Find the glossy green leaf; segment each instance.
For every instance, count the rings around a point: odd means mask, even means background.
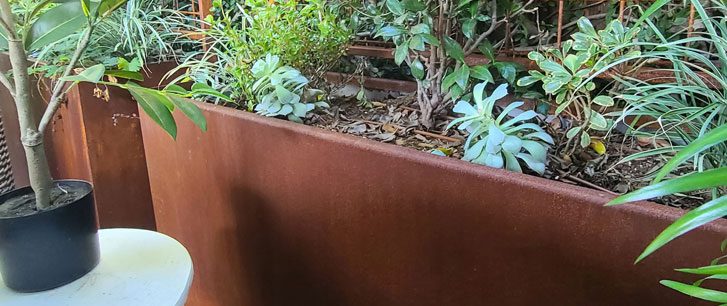
[[[479,65],[477,66],[471,67],[470,72],[471,77],[472,77],[485,82],[486,83],[494,83],[494,78],[492,74],[490,72],[488,66],[484,65]]]
[[[453,58],[460,62],[464,62],[464,52],[460,44],[450,37],[444,37],[444,45],[446,53]]]
[[[63,3],[47,11],[38,17],[38,18],[29,29],[25,39],[25,45],[27,50],[35,50],[54,43],[75,33],[84,27],[87,19],[84,14],[80,1],[74,2]]]
[[[703,288],[674,281],[668,280],[663,280],[659,282],[665,286],[682,293],[696,298],[708,301],[719,303],[727,303],[727,293],[715,290]]]
[[[418,58],[411,63],[410,67],[412,75],[416,78],[420,80],[424,78],[425,74],[424,66]]]
[[[199,108],[194,102],[172,94],[167,94],[173,104],[186,116],[196,125],[203,131],[207,132],[207,122],[202,112]]]
[[[696,139],[690,144],[681,149],[675,156],[664,165],[656,175],[654,181],[655,183],[660,181],[681,164],[695,155],[727,140],[727,125],[722,125]]]
[[[157,91],[144,88],[131,82],[127,84],[129,91],[137,102],[148,116],[168,133],[172,138],[176,139],[177,133],[177,127],[171,112],[167,105],[172,103],[166,95],[164,95]]]
[[[405,12],[403,6],[400,1],[396,0],[386,0],[386,6],[389,10],[390,11],[396,15],[401,15]]]
[[[408,46],[408,44],[402,44],[397,46],[394,52],[394,57],[396,65],[400,65],[405,61],[409,51]]]

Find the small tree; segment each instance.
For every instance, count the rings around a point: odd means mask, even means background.
[[[517,69],[513,63],[496,62],[493,45],[490,40],[497,30],[502,35],[499,43],[494,46],[502,45],[512,39],[508,22],[526,12],[526,8],[535,1],[526,1],[418,0],[386,0],[381,3],[374,21],[378,23],[376,35],[393,41],[397,47],[394,54],[396,64],[407,63],[417,83],[417,99],[421,112],[420,123],[427,128],[434,127],[433,115],[443,110],[445,106],[458,99],[475,83],[469,80],[474,79],[488,83],[495,83],[491,70],[496,71],[510,83],[514,85]],[[490,63],[471,66],[465,59],[478,50],[489,59]]]
[[[17,110],[21,133],[21,141],[26,155],[30,183],[35,194],[37,210],[47,210],[54,204],[50,193],[54,186],[47,160],[43,140],[46,132],[61,104],[68,89],[79,82],[90,82],[119,87],[126,89],[130,92],[147,114],[173,137],[176,137],[176,125],[171,113],[177,107],[202,129],[206,131],[206,122],[199,109],[192,103],[183,99],[199,92],[225,97],[203,85],[195,84],[190,92],[178,86],[170,86],[161,91],[144,88],[132,82],[103,81],[104,75],[112,76],[111,81],[118,77],[127,79],[142,80],[141,74],[130,71],[108,70],[101,64],[87,68],[77,75],[73,75],[75,66],[90,43],[90,37],[99,22],[125,3],[127,0],[102,0],[96,3],[90,0],[62,1],[47,0],[35,3],[22,14],[15,14],[8,0],[0,0],[0,50],[7,50],[12,68],[9,72],[0,72],[0,83],[6,87],[14,99]],[[77,46],[61,76],[52,88],[50,100],[39,122],[30,99],[31,83],[28,71],[29,65],[28,52],[67,38],[81,30]]]

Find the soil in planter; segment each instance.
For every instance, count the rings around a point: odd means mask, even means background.
[[[437,150],[453,158],[461,158],[464,152],[463,145],[466,135],[456,129],[446,130],[446,126],[454,117],[448,116],[437,118],[435,126],[432,130],[426,131],[420,129],[417,121],[419,112],[411,105],[415,105],[413,96],[409,95],[380,102],[372,102],[372,108],[364,108],[359,105],[355,98],[345,99],[332,103],[331,108],[317,110],[315,114],[307,119],[307,124],[333,131],[355,135],[382,142],[391,143],[427,152]],[[618,164],[624,157],[653,147],[652,143],[640,143],[634,138],[618,134],[610,136],[606,144],[607,152],[601,156],[589,148],[567,161],[553,155],[544,176],[551,179],[599,190],[616,195],[621,194],[647,186],[650,181],[649,176],[664,163],[656,158],[649,158]],[[667,205],[687,209],[695,208],[709,198],[708,192],[696,192],[686,195],[665,197],[654,201]]]
[[[35,195],[33,193],[9,199],[3,203],[0,204],[0,218],[19,217],[26,216],[38,213],[36,206]],[[51,198],[54,199],[51,208],[52,209],[67,205],[76,201],[88,193],[87,189],[79,186],[79,187],[66,186],[60,187],[56,186],[51,192]]]

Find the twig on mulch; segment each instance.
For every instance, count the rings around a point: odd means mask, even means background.
[[[433,133],[428,132],[420,130],[413,130],[414,133],[417,134],[427,137],[431,137],[435,138],[449,142],[456,143],[460,143],[463,141],[460,139],[451,137]]]
[[[561,179],[567,179],[578,183],[579,184],[608,193],[612,195],[621,195],[617,193],[599,186],[579,178],[571,175],[568,173],[558,169],[555,170],[560,174]]]

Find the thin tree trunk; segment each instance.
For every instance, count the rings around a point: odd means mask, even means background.
[[[18,114],[22,142],[26,156],[30,183],[35,193],[37,207],[42,210],[50,207],[52,203],[50,195],[53,185],[43,143],[43,138],[37,127],[37,122],[30,99],[30,80],[28,74],[28,61],[22,40],[17,37],[13,31],[8,36],[9,55],[12,67],[15,93],[15,102]],[[0,10],[2,10],[2,20],[14,31],[14,21],[8,0],[0,0]]]

